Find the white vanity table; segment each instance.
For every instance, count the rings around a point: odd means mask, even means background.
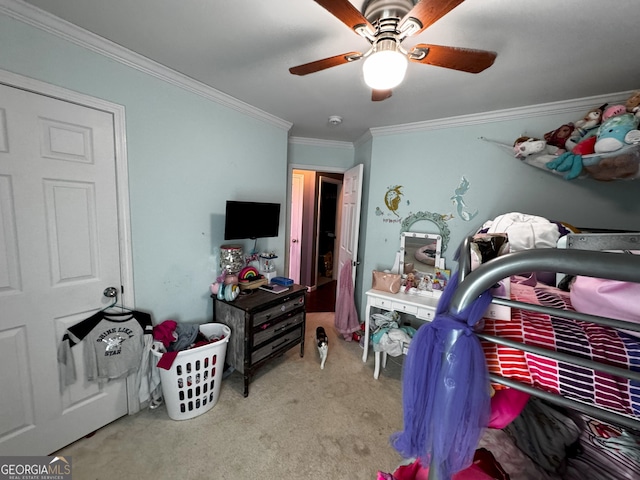
[[[372,307],[387,311],[395,311],[412,315],[421,320],[430,321],[434,319],[436,307],[440,297],[441,292],[437,291],[419,293],[406,293],[402,290],[395,294],[371,289],[365,293],[367,300],[365,314],[365,325],[363,363],[367,361],[369,344],[370,330],[370,316]],[[375,363],[374,378],[378,379],[380,368],[380,363],[382,363],[383,369],[386,364],[386,353],[382,352],[376,352],[375,357]]]
[[[402,230],[400,236],[400,259],[399,272],[403,274],[413,273],[416,279],[435,279],[437,268],[444,269],[444,259],[440,256],[446,248],[449,237],[449,230],[445,223],[440,215],[427,212],[419,212],[405,218],[402,223]],[[363,362],[367,362],[370,336],[370,319],[372,307],[388,311],[394,311],[412,315],[418,319],[429,322],[434,319],[436,308],[442,292],[438,290],[431,290],[430,283],[422,285],[420,281],[418,286],[422,290],[412,289],[406,294],[403,286],[397,294],[371,289],[365,293],[367,300],[366,305]],[[438,228],[439,233],[435,234],[418,232],[408,230],[419,221],[430,221]],[[387,352],[375,352],[374,378],[378,379],[381,362],[383,369],[386,365]],[[406,346],[402,352],[406,354]]]

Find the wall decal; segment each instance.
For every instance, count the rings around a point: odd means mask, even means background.
[[[454,194],[451,199],[457,209],[458,216],[464,221],[469,221],[473,219],[478,213],[477,209],[472,213],[467,210],[467,206],[465,202],[463,197],[469,189],[470,184],[466,178],[463,175],[457,188],[455,189]]]
[[[401,217],[397,212],[402,196],[404,195],[402,191],[403,186],[399,185],[388,187],[388,188],[385,194],[384,199],[385,204],[388,210],[397,217]]]

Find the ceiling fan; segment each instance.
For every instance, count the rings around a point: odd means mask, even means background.
[[[472,73],[479,73],[492,65],[498,54],[488,51],[427,44],[417,44],[408,51],[400,45],[406,38],[420,33],[452,10],[465,0],[366,0],[360,13],[349,0],[314,0],[359,35],[371,42],[369,50],[364,53],[354,51],[330,57],[290,68],[290,73],[302,76],[347,63],[364,59],[363,72],[365,81],[372,89],[372,101],[382,101],[392,96],[392,89],[402,81],[409,61],[428,65],[432,65]]]

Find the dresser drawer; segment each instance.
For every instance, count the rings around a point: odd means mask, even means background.
[[[304,305],[305,299],[305,295],[300,296],[260,312],[255,313],[253,320],[253,326],[255,327],[284,314],[284,313],[289,312]]]
[[[421,319],[431,321],[434,319],[435,315],[435,309],[421,308],[419,308],[416,316]]]
[[[413,315],[417,315],[418,311],[418,307],[417,306],[407,305],[403,303],[397,302],[393,302],[392,305],[393,310],[399,312],[405,313]]]
[[[254,347],[259,345],[267,341],[273,337],[297,325],[301,324],[304,320],[304,312],[300,311],[299,313],[292,315],[286,315],[284,317],[279,317],[272,321],[264,321],[258,328],[254,329],[253,343]]]
[[[302,335],[302,326],[299,326],[281,336],[276,338],[272,341],[252,352],[251,358],[252,364],[254,364],[259,361],[280,350],[286,350],[288,346],[293,346],[300,342]]]

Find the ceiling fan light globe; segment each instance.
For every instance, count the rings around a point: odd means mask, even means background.
[[[367,57],[363,65],[363,74],[365,82],[371,89],[381,90],[392,89],[401,83],[405,76],[408,64],[406,56],[397,51],[392,51],[387,50],[376,52]]]

